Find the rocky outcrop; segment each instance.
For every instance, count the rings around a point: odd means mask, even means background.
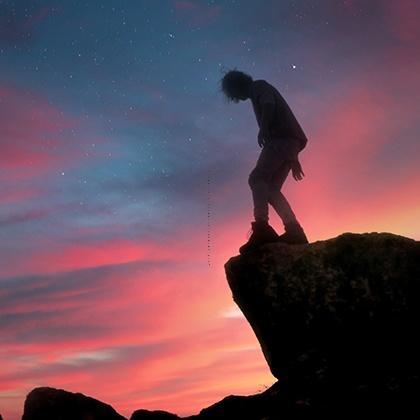
[[[126,418],[120,415],[109,405],[80,393],[74,393],[59,389],[47,387],[39,387],[34,389],[27,395],[24,406],[24,413],[21,420],[119,420],[126,420]]]
[[[244,396],[230,395],[224,398],[220,401],[208,407],[201,410],[199,414],[181,418],[184,420],[234,420],[238,419],[243,420],[273,420],[278,419],[280,414],[284,415],[292,411],[296,412],[295,406],[291,411],[286,398],[287,390],[278,382],[265,391],[255,395]],[[134,412],[130,420],[162,420],[181,419],[178,416],[165,412],[142,410]],[[137,413],[142,415],[137,417]]]
[[[293,400],[300,401],[317,412],[340,414],[340,407],[349,407],[359,414],[366,410],[398,410],[411,405],[420,396],[419,367],[420,346],[417,334],[420,318],[420,243],[411,239],[387,233],[354,234],[346,233],[335,238],[306,245],[267,244],[251,255],[233,257],[225,265],[226,275],[235,300],[254,330],[273,375],[287,383],[287,391]]]

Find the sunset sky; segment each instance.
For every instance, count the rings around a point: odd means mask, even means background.
[[[137,408],[169,410],[181,415],[190,415],[230,394],[249,394],[261,391],[274,382],[253,332],[234,304],[222,265],[246,242],[252,219],[252,200],[247,178],[258,156],[257,127],[250,101],[229,104],[220,93],[218,83],[224,71],[235,67],[274,85],[288,101],[310,141],[300,156],[306,177],[300,183],[289,178],[283,188],[311,242],[334,237],[344,232],[388,231],[420,240],[420,96],[420,3],[416,0],[279,1],[229,0],[111,0],[95,1],[33,0],[12,1],[0,1],[0,410],[5,420],[20,420],[26,394],[36,386],[51,386],[85,394],[109,403],[126,418]],[[282,223],[271,209],[269,222],[282,234]]]

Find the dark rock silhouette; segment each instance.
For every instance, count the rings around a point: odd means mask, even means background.
[[[47,387],[39,387],[34,389],[27,395],[24,406],[24,413],[21,420],[126,420],[126,418],[120,415],[109,405],[80,393],[74,393],[59,389]]]
[[[266,244],[252,255],[232,257],[225,265],[228,281],[235,300],[254,330],[273,375],[287,383],[287,391],[293,400],[300,401],[317,414],[334,414],[340,418],[343,406],[357,413],[398,411],[413,405],[420,394],[420,346],[417,333],[420,319],[420,243],[411,239],[387,233],[352,234],[346,233],[335,238],[306,245]]]
[[[267,244],[252,253],[233,257],[225,264],[226,275],[235,300],[254,330],[272,372],[280,380],[263,392],[248,396],[230,396],[202,410],[196,415],[184,418],[191,420],[242,420],[341,419],[393,417],[397,419],[419,418],[420,410],[417,401],[420,396],[420,342],[418,338],[420,315],[420,242],[390,233],[374,233],[358,234],[346,233],[335,238],[304,245]],[[26,398],[24,420],[68,420],[125,419],[109,406],[91,398],[50,388],[36,388]],[[180,417],[163,411],[136,410],[130,420],[172,420]]]
[[[164,411],[158,410],[152,411],[143,409],[139,409],[132,413],[130,420],[173,420],[180,419],[180,417],[174,414]]]
[[[288,402],[284,397],[287,393],[283,391],[279,381],[265,391],[255,395],[243,396],[230,395],[224,398],[220,401],[208,407],[201,410],[199,414],[181,418],[185,420],[233,420],[237,419],[244,420],[272,420],[277,419],[276,415],[280,413],[279,408],[281,408],[281,413],[284,414],[288,408],[287,406]],[[181,419],[176,415],[165,412],[161,412],[144,410],[139,410],[134,412],[130,420],[162,420]],[[135,417],[135,414],[141,411],[144,416]]]

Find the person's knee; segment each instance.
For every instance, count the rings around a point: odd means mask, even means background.
[[[271,183],[268,188],[268,198],[270,203],[277,202],[281,201],[283,199],[283,195],[281,191],[281,187],[279,185]]]
[[[257,171],[253,170],[249,175],[248,180],[248,184],[252,190],[260,181],[260,177]]]
[[[251,189],[257,187],[263,183],[267,183],[267,182],[266,178],[262,172],[255,169],[254,168],[249,175],[248,180],[248,185],[249,185]]]
[[[255,182],[255,178],[254,171],[253,171],[249,174],[248,179],[248,184],[251,188],[251,190]]]
[[[272,199],[279,195],[279,188],[277,186],[270,184],[268,188],[268,193],[269,199]]]

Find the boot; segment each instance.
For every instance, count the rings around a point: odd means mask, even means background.
[[[278,236],[277,242],[281,242],[289,244],[305,244],[309,243],[303,229],[298,222],[292,222],[285,225],[285,231],[282,235]]]
[[[276,242],[278,239],[278,235],[273,228],[269,225],[267,221],[256,221],[251,223],[252,227],[252,234],[249,239],[247,243],[240,247],[239,252],[242,254],[247,253],[256,249],[261,245],[272,242]]]

